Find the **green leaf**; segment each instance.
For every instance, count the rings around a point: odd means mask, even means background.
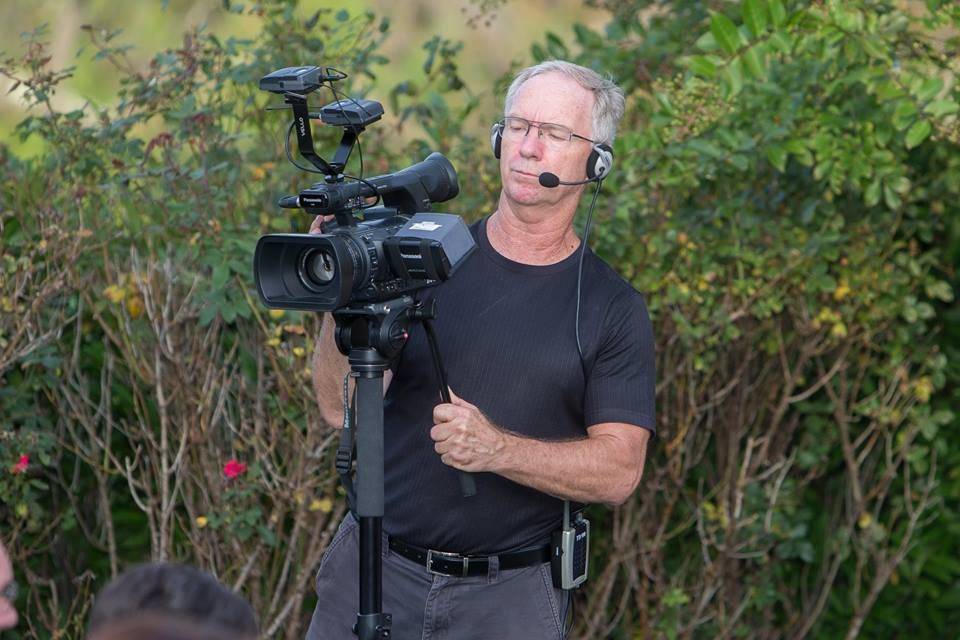
[[[722,159],[725,155],[722,149],[721,149],[711,142],[703,139],[693,139],[689,141],[688,146],[703,155],[705,155],[715,159]]]
[[[926,294],[931,298],[938,299],[945,302],[952,302],[954,298],[952,289],[949,283],[944,281],[935,281],[925,286]]]
[[[546,33],[547,49],[551,56],[557,59],[567,59],[571,57],[568,49],[561,39],[555,34],[551,32]]]
[[[899,208],[902,203],[900,196],[893,190],[889,184],[884,183],[883,188],[884,201],[889,208],[895,210]]]
[[[757,52],[760,45],[756,45],[745,50],[741,56],[745,68],[751,76],[757,79],[764,79],[766,72],[761,53]]]
[[[695,46],[702,51],[707,52],[716,51],[719,47],[719,46],[712,32],[706,32],[695,42]]]
[[[759,36],[766,30],[767,24],[767,11],[764,0],[744,0],[742,8],[742,15],[744,23],[754,36]]]
[[[784,33],[780,31],[774,31],[769,38],[769,42],[779,51],[785,54],[789,54],[792,48],[792,45],[790,41]]]
[[[782,25],[786,22],[787,15],[783,3],[779,0],[768,0],[768,8],[771,21],[774,26],[778,27]]]
[[[779,145],[770,145],[765,150],[765,155],[770,163],[781,172],[784,171],[788,154],[785,148]]]
[[[943,89],[943,81],[937,77],[933,77],[926,80],[921,86],[917,93],[918,99],[922,102],[928,101],[935,97]]]
[[[686,64],[691,71],[697,75],[706,78],[714,78],[717,71],[717,65],[707,56],[697,55],[699,56],[692,56],[686,59]]]
[[[735,54],[742,44],[740,35],[735,25],[728,17],[721,13],[713,13],[711,19],[710,29],[720,47],[728,54]]]
[[[893,115],[893,123],[896,129],[900,131],[904,130],[913,122],[913,118],[917,111],[917,107],[911,99],[904,99],[898,103]]]
[[[879,179],[874,179],[864,192],[864,201],[867,206],[874,206],[879,203],[880,197],[880,183]]]
[[[735,96],[741,91],[743,84],[743,66],[741,61],[738,57],[725,67],[723,73],[723,78],[726,84],[729,96]]]
[[[929,121],[925,120],[920,120],[913,124],[908,131],[906,136],[905,143],[907,148],[911,149],[915,147],[925,140],[929,136],[932,131],[932,127]]]
[[[939,100],[931,102],[924,107],[924,112],[929,114],[937,118],[958,112],[958,104],[952,100],[946,99],[948,100]]]
[[[882,39],[865,36],[859,36],[858,39],[864,51],[871,57],[878,60],[885,61],[889,59],[888,51],[884,46]]]

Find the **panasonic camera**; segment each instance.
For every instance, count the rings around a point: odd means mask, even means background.
[[[344,175],[345,167],[360,134],[385,113],[379,101],[339,97],[333,83],[347,76],[331,68],[305,66],[280,69],[260,79],[260,88],[281,95],[294,114],[284,144],[288,160],[302,170],[323,174],[323,181],[279,200],[280,207],[300,209],[311,215],[332,215],[336,218],[323,226],[321,234],[271,234],[260,237],[254,255],[254,276],[261,299],[269,308],[321,311],[332,311],[351,306],[382,302],[410,294],[449,278],[476,247],[465,222],[457,215],[431,212],[432,204],[450,200],[460,193],[455,169],[443,155],[433,152],[423,161],[394,173],[367,178]],[[310,121],[318,119],[324,124],[344,129],[339,146],[329,163],[314,151]],[[315,112],[310,111],[305,96],[324,85],[330,86],[336,101]],[[290,154],[290,138],[295,133],[300,155],[311,163],[312,167],[301,165]]]

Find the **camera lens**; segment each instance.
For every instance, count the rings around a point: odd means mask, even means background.
[[[303,284],[309,288],[325,287],[331,283],[336,275],[336,263],[333,256],[327,251],[320,249],[309,249],[303,253],[300,272]]]

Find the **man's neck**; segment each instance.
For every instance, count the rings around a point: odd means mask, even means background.
[[[572,221],[576,211],[576,203],[571,207],[555,206],[548,210],[536,208],[516,208],[502,194],[498,208],[491,216],[487,223],[486,229],[487,237],[492,247],[503,256],[515,262],[533,265],[547,265],[559,262],[574,252],[579,245],[580,240],[572,228]]]

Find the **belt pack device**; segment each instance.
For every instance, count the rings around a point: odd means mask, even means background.
[[[551,557],[551,569],[553,585],[557,588],[569,590],[577,587],[586,581],[588,572],[588,559],[590,523],[578,511],[572,523],[570,517],[569,502],[565,500],[563,528],[552,534]]]

